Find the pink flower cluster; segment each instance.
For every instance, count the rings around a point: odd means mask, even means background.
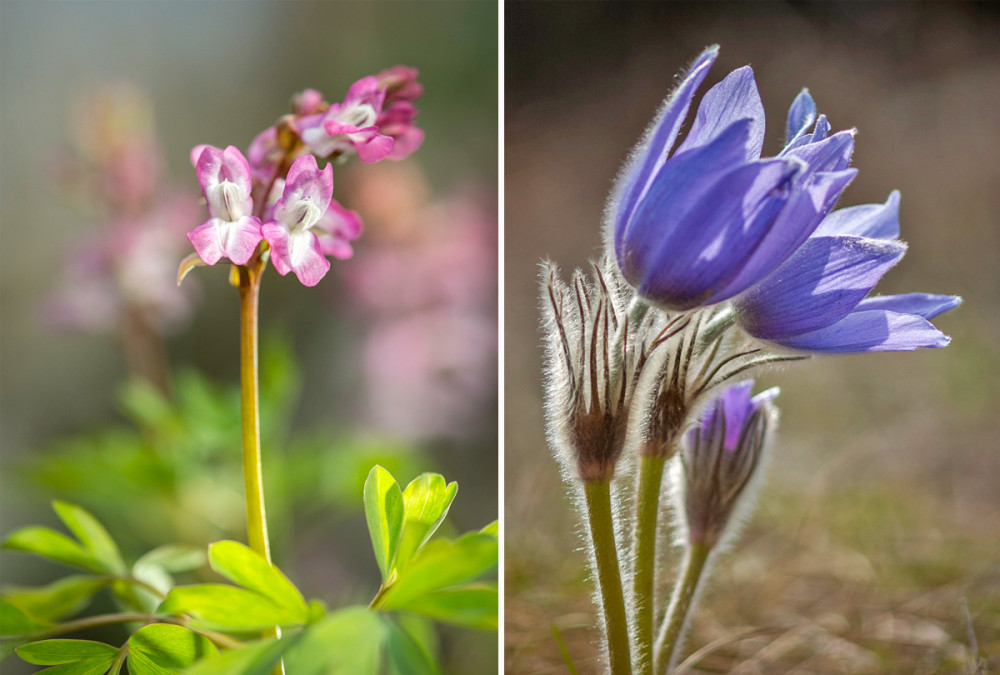
[[[256,136],[245,155],[233,145],[223,149],[206,145],[195,146],[191,155],[208,207],[209,219],[187,235],[202,262],[211,266],[225,258],[238,265],[248,264],[264,240],[271,261],[282,276],[293,271],[304,286],[315,286],[331,268],[327,256],[344,260],[354,255],[350,242],[361,236],[361,217],[334,201],[332,163],[356,155],[365,163],[404,158],[417,149],[423,141],[423,131],[414,125],[417,110],[413,102],[423,93],[415,69],[399,66],[354,82],[342,103],[327,103],[319,91],[308,89],[293,97],[293,112]],[[321,171],[317,157],[330,160]]]

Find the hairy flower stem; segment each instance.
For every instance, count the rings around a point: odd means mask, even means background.
[[[611,675],[630,675],[631,663],[628,624],[625,607],[612,513],[609,480],[584,482],[584,489],[598,581],[599,592],[604,615],[604,625]]]
[[[248,540],[252,549],[271,563],[264,499],[261,455],[258,377],[258,314],[260,283],[266,263],[257,254],[246,265],[238,267],[238,283],[241,307],[241,405],[242,453],[247,521]],[[264,638],[280,637],[280,630],[276,627],[265,631]],[[272,672],[276,675],[284,674],[283,664],[279,661]]]
[[[657,642],[656,655],[656,675],[664,675],[669,672],[677,655],[677,649],[683,639],[688,617],[705,570],[707,560],[712,550],[711,546],[703,542],[689,544],[686,554],[682,571],[672,595],[670,605]]]
[[[662,456],[643,455],[640,460],[636,514],[636,521],[633,544],[634,562],[633,584],[635,607],[635,644],[637,652],[637,674],[642,675],[653,675],[653,626],[654,610],[653,606],[658,512],[662,480],[666,458]]]

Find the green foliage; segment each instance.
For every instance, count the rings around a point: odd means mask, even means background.
[[[104,643],[85,640],[61,639],[51,639],[26,644],[17,648],[17,654],[24,660],[35,665],[49,665],[58,667],[45,669],[41,672],[64,675],[68,674],[77,675],[104,674],[110,668],[118,657],[120,650]]]
[[[163,675],[167,673],[173,673],[194,663],[198,660],[218,654],[218,649],[208,639],[181,626],[166,624],[152,624],[139,629],[128,640],[128,666],[130,675]]]
[[[364,507],[383,582],[370,607],[352,606],[329,612],[317,601],[309,602],[282,571],[242,543],[225,540],[209,545],[207,556],[199,549],[177,544],[156,547],[128,566],[104,526],[88,510],[60,501],[53,508],[75,538],[44,527],[27,527],[10,534],[2,547],[76,567],[85,571],[37,588],[7,587],[0,601],[0,659],[15,653],[29,663],[50,666],[45,672],[80,675],[118,673],[125,662],[133,675],[234,672],[267,675],[280,659],[290,673],[362,675],[438,675],[435,638],[427,619],[487,630],[497,627],[497,586],[478,580],[497,566],[498,534],[497,523],[455,539],[433,538],[456,496],[457,485],[436,474],[422,474],[402,490],[389,472],[376,465],[364,486]],[[140,625],[123,647],[57,637],[85,627],[114,623]],[[110,586],[124,613],[64,621],[86,606],[95,593]],[[174,586],[173,575],[201,567],[205,561],[228,582]],[[284,636],[255,639],[279,626]]]
[[[479,532],[469,533],[454,541],[443,539],[428,542],[443,520],[457,492],[457,483],[446,484],[440,475],[427,473],[413,480],[402,493],[390,474],[380,467],[374,467],[365,486],[366,515],[377,561],[382,572],[383,584],[373,606],[385,610],[401,610],[468,627],[491,629],[497,626],[498,593],[495,585],[466,584],[495,568],[498,560],[498,524],[494,522]]]
[[[122,552],[135,554],[168,540],[204,548],[209,542],[243,536],[244,512],[240,455],[232,450],[240,445],[239,387],[218,385],[194,370],[176,373],[173,394],[169,398],[147,383],[132,381],[119,390],[119,406],[128,423],[68,438],[27,458],[15,471],[30,479],[8,487],[13,490],[38,485],[94,512],[114,531]],[[408,478],[416,475],[423,460],[416,448],[401,442],[292,426],[301,378],[287,342],[271,340],[262,345],[260,372],[262,442],[267,470],[267,502],[278,549],[292,521],[313,519],[317,513],[358,513],[364,479],[374,463]],[[212,519],[191,519],[191,513],[212,513]]]

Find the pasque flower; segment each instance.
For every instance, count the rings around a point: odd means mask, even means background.
[[[907,246],[897,240],[899,232],[899,192],[893,192],[884,204],[861,205],[834,211],[824,219],[814,234],[770,276],[735,300],[734,305],[738,322],[752,336],[798,351],[840,353],[880,351],[902,351],[946,346],[950,340],[927,320],[961,303],[960,297],[919,293],[866,297],[885,272],[902,258]]]
[[[674,148],[693,96],[718,54],[714,46],[701,54],[665,105],[619,179],[608,210],[607,236],[622,274],[646,301],[667,309],[682,310],[714,304],[736,296],[774,270],[809,236],[856,172],[847,168],[853,146],[853,132],[842,132],[829,137],[811,134],[809,143],[791,147],[777,158],[760,159],[764,130],[764,112],[750,67],[735,70],[705,94],[686,138]],[[796,132],[809,123],[811,114],[805,101],[796,108]]]
[[[693,96],[717,56],[714,46],[701,54],[664,107],[620,179],[610,205],[607,233],[622,274],[647,302],[671,310],[686,310],[732,300],[740,323],[750,335],[797,351],[818,352],[884,351],[946,346],[948,339],[927,320],[960,303],[958,297],[918,294],[864,299],[884,273],[902,258],[906,246],[897,240],[899,194],[894,192],[886,203],[830,211],[857,171],[849,167],[854,141],[854,130],[834,133],[806,89],[793,100],[786,122],[786,145],[776,158],[760,159],[765,117],[750,68],[735,70],[705,94],[686,138],[673,149]]]
[[[249,260],[262,238],[260,219],[252,215],[253,203],[251,195],[252,183],[249,164],[238,148],[230,146],[223,150],[213,146],[198,146],[192,152],[192,159],[196,165],[198,179],[206,199],[210,218],[186,235],[205,264],[213,265],[226,256],[235,264],[242,265]]]
[[[754,483],[759,483],[761,459],[777,421],[777,411],[772,402],[779,392],[778,388],[772,388],[751,397],[754,381],[748,380],[729,387],[720,393],[707,409],[698,424],[687,433],[681,456],[683,471],[683,507],[679,510],[686,528],[688,541],[715,546],[730,530],[740,505],[751,502]]]

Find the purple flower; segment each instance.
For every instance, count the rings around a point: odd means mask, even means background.
[[[252,215],[253,203],[251,195],[252,184],[249,164],[241,152],[234,146],[227,147],[224,151],[212,146],[198,146],[192,152],[192,158],[196,165],[198,178],[206,198],[210,219],[186,235],[205,264],[214,265],[223,257],[228,257],[234,264],[243,265],[250,259],[262,238],[260,220]]]
[[[868,204],[837,210],[826,216],[809,239],[772,274],[735,300],[734,307],[739,324],[752,336],[795,350],[819,353],[843,353],[881,351],[906,351],[947,346],[950,340],[927,320],[962,303],[960,297],[919,293],[866,297],[885,272],[902,258],[907,246],[897,240],[899,233],[899,192],[894,191],[884,204]]]
[[[386,91],[375,76],[368,76],[354,83],[350,88],[343,103],[331,104],[325,112],[302,116],[292,122],[293,127],[310,150],[320,157],[329,157],[335,154],[344,154],[354,151],[363,162],[375,163],[393,152],[394,142],[392,137],[380,133],[377,122],[384,102]]]
[[[283,276],[292,270],[305,286],[314,286],[324,277],[330,267],[319,239],[312,229],[320,223],[331,204],[333,185],[332,166],[328,164],[323,170],[319,170],[314,155],[304,155],[295,161],[288,173],[281,198],[274,206],[273,219],[266,222],[261,229],[263,236],[271,247],[271,259],[277,271]]]
[[[764,130],[764,112],[750,67],[736,69],[704,95],[686,139],[673,148],[693,97],[718,54],[715,46],[702,53],[668,100],[619,179],[608,210],[607,237],[623,275],[646,301],[667,309],[684,310],[714,304],[736,296],[773,271],[811,234],[856,172],[847,167],[853,147],[853,132],[842,132],[829,137],[810,134],[811,144],[789,148],[777,158],[760,159]],[[799,102],[794,120],[796,134],[812,120],[807,99]]]
[[[683,508],[679,510],[684,516],[689,541],[705,543],[712,546],[721,541],[728,532],[727,525],[734,521],[740,505],[751,502],[753,489],[759,480],[762,456],[777,419],[777,411],[772,402],[779,392],[777,388],[769,389],[751,398],[754,381],[750,380],[728,387],[710,404],[699,424],[687,433],[681,457],[684,473]]]

